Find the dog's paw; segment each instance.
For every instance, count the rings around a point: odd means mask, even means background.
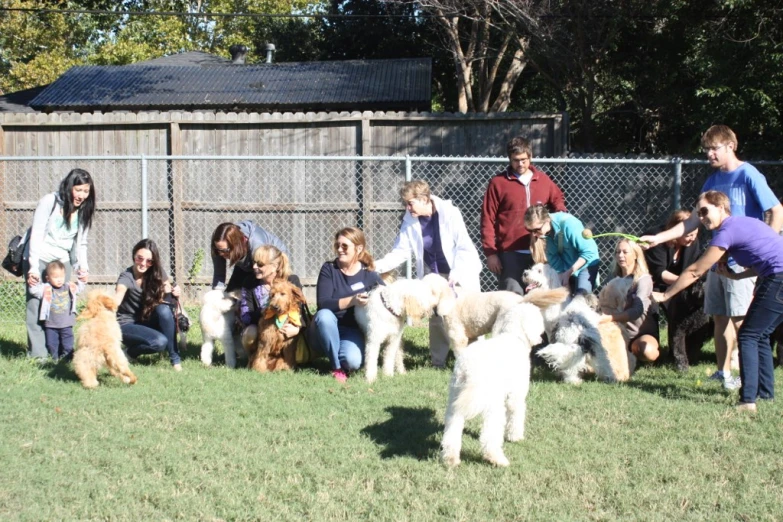
[[[506,440],[510,442],[516,442],[524,439],[524,429],[520,429],[516,430],[510,430],[506,435]]]
[[[578,385],[582,384],[583,381],[581,377],[573,375],[567,375],[563,377],[563,382],[574,385]]]
[[[442,463],[448,467],[454,467],[458,466],[461,462],[460,458],[458,453],[444,451],[441,454],[441,459]]]
[[[100,383],[96,380],[92,381],[82,381],[82,384],[84,388],[89,389],[94,389],[98,387]]]
[[[506,458],[504,454],[502,453],[492,453],[484,455],[485,460],[496,466],[501,467],[507,467],[510,465],[510,461]]]
[[[368,383],[372,383],[376,381],[377,379],[377,371],[366,371],[365,374],[365,378]]]

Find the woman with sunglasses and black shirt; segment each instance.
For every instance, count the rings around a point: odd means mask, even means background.
[[[162,267],[157,245],[151,239],[143,239],[133,247],[133,265],[120,274],[116,284],[115,301],[118,305],[117,318],[128,357],[132,359],[145,354],[167,352],[175,372],[182,370],[180,354],[177,349],[175,320],[173,312],[168,303],[164,301],[164,295],[169,293],[176,297],[180,296],[180,288],[176,286],[172,287]]]
[[[213,233],[211,240],[211,255],[214,269],[212,285],[213,289],[220,288],[228,291],[244,287],[248,284],[255,286],[255,276],[253,268],[253,253],[259,246],[270,245],[275,247],[290,258],[288,250],[282,241],[278,237],[249,221],[241,221],[235,224],[228,222],[220,224]],[[226,275],[228,266],[234,267],[231,277],[226,286]]]

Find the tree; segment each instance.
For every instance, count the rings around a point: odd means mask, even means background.
[[[511,94],[527,63],[526,55],[530,40],[524,28],[526,22],[535,19],[536,2],[525,0],[419,0],[416,4],[423,12],[432,15],[441,28],[444,44],[452,55],[456,71],[457,103],[459,112],[501,112],[507,109],[511,100]]]

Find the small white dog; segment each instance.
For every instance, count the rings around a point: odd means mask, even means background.
[[[461,444],[465,421],[480,415],[484,418],[480,434],[481,451],[484,459],[497,466],[508,466],[509,462],[502,450],[503,440],[516,441],[525,438],[526,399],[529,390],[531,346],[541,342],[541,337],[544,332],[544,322],[540,308],[530,303],[519,303],[499,314],[492,330],[492,338],[475,341],[458,353],[449,388],[449,396],[445,420],[445,429],[441,447],[441,459],[448,466],[457,466],[460,462]]]
[[[203,340],[200,359],[205,366],[211,366],[214,349],[214,341],[219,340],[222,344],[225,356],[226,367],[235,368],[237,360],[237,347],[241,356],[244,351],[241,346],[234,342],[233,331],[235,320],[235,297],[216,288],[205,293],[202,300],[202,306],[199,317]]]
[[[455,295],[445,278],[435,274],[429,274],[420,280],[410,279],[397,280],[385,286],[380,286],[371,291],[367,305],[355,307],[355,316],[358,324],[365,333],[366,338],[365,359],[365,377],[368,382],[373,382],[377,379],[378,362],[381,346],[386,343],[383,358],[383,375],[391,376],[396,372],[401,374],[405,372],[403,360],[402,339],[403,330],[407,319],[419,320],[431,316],[433,312],[442,315],[442,309],[452,308]]]

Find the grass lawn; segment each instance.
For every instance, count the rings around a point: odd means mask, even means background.
[[[736,397],[705,377],[714,370],[714,355],[705,353],[705,362],[682,376],[670,367],[641,367],[630,383],[615,386],[589,381],[578,387],[562,384],[543,368],[535,367],[528,404],[526,440],[504,446],[512,466],[496,469],[479,459],[479,420],[468,422],[463,447],[463,464],[454,470],[443,468],[438,457],[450,373],[429,368],[425,328],[407,329],[406,340],[408,374],[367,384],[360,373],[341,386],[327,374],[325,361],[294,373],[260,374],[218,366],[205,369],[197,359],[200,336],[197,325],[191,332],[183,373],[174,373],[166,360],[145,357],[133,367],[140,381],[132,388],[105,374],[97,391],[83,390],[69,365],[39,364],[26,359],[23,327],[0,327],[0,520],[424,520],[781,520],[783,516],[783,408],[780,401],[760,404],[757,416],[733,412]]]

